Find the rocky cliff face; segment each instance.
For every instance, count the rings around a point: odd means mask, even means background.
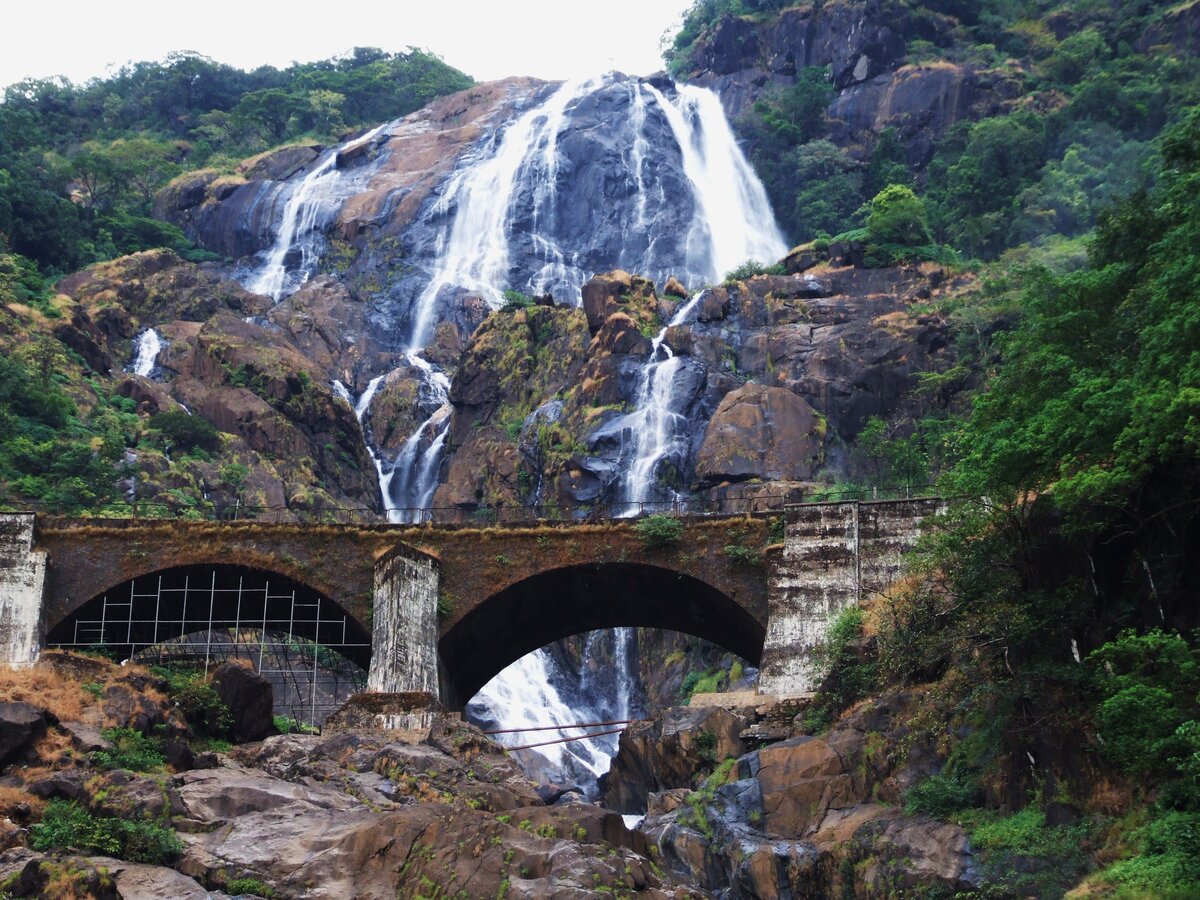
[[[704,32],[690,51],[684,73],[690,81],[717,89],[731,118],[736,121],[749,112],[756,100],[792,83],[798,71],[806,67],[828,67],[835,93],[827,112],[833,141],[859,154],[884,128],[895,128],[906,147],[909,163],[918,168],[930,160],[936,139],[957,121],[994,115],[1019,94],[1009,76],[1000,71],[946,62],[910,65],[907,53],[914,39],[945,47],[954,40],[955,20],[927,11],[918,18],[906,7],[880,0],[833,2],[795,6],[763,20],[725,15]]]
[[[803,734],[796,708],[770,702],[732,712],[718,707],[671,709],[626,731],[606,785],[606,803],[647,812],[642,828],[657,844],[667,870],[723,898],[771,897],[892,896],[898,891],[920,895],[969,891],[980,888],[982,877],[965,832],[958,826],[920,816],[906,816],[897,805],[905,787],[941,768],[937,757],[921,744],[901,753],[906,731],[902,724],[921,701],[919,692],[865,703],[820,738]]]
[[[343,336],[353,328],[354,309],[319,302],[320,283],[278,308],[211,269],[185,263],[169,251],[150,251],[92,267],[62,280],[58,287],[71,314],[54,332],[63,343],[78,350],[94,372],[118,394],[132,399],[141,414],[189,413],[208,422],[220,433],[214,445],[201,455],[147,442],[127,451],[129,500],[177,507],[202,506],[210,515],[214,508],[270,507],[274,516],[326,508],[380,509],[373,467],[352,409],[330,387],[330,375],[349,348]],[[135,353],[135,337],[153,327],[165,342],[148,376],[123,371]]]

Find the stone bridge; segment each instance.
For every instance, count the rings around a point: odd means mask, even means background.
[[[382,692],[425,691],[455,710],[505,666],[538,647],[574,633],[606,627],[645,626],[683,631],[719,644],[761,667],[760,692],[786,696],[813,690],[819,679],[810,654],[839,610],[896,581],[924,520],[942,508],[937,499],[799,505],[787,509],[782,543],[774,516],[682,518],[679,540],[657,547],[644,540],[634,521],[481,528],[388,525],[352,526],[153,520],[63,519],[30,514],[0,514],[0,658],[11,665],[29,665],[47,645],[84,647],[102,643],[129,655],[173,638],[213,629],[262,627],[331,647],[369,670],[368,689]]]

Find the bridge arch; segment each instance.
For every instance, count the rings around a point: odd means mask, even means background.
[[[438,648],[442,700],[453,708],[461,708],[478,690],[505,667],[530,652],[569,635],[604,628],[633,626],[662,628],[687,633],[716,643],[757,665],[762,655],[766,623],[718,588],[698,578],[670,568],[647,563],[615,561],[564,566],[545,570],[502,588],[443,629]]]
[[[101,647],[124,658],[203,632],[211,645],[214,634],[231,635],[235,644],[243,633],[256,632],[333,650],[365,671],[371,656],[371,634],[360,621],[327,593],[275,568],[225,561],[190,562],[136,572],[69,606],[67,612],[47,621],[46,645],[82,649]]]

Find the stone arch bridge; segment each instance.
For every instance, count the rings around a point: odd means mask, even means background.
[[[353,526],[154,520],[67,519],[20,513],[0,514],[0,653],[9,665],[29,665],[46,644],[80,645],[92,640],[135,650],[178,634],[218,627],[286,622],[289,632],[337,650],[369,669],[368,690],[383,692],[428,692],[456,710],[502,668],[534,649],[571,634],[604,627],[647,626],[678,630],[716,642],[761,667],[760,692],[786,697],[814,690],[820,678],[810,656],[838,611],[897,581],[923,521],[943,508],[938,499],[802,504],[786,509],[783,542],[771,530],[776,516],[684,517],[679,541],[665,547],[647,546],[632,521],[480,528],[387,525]],[[208,604],[190,600],[201,586]]]

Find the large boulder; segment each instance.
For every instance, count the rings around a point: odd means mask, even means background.
[[[0,766],[4,766],[24,752],[39,738],[47,732],[47,715],[45,710],[31,704],[22,702],[0,702]]]
[[[739,735],[745,724],[742,719],[721,706],[673,707],[651,720],[633,723],[621,734],[618,752],[607,775],[600,779],[605,805],[625,813],[645,813],[650,793],[691,786],[698,774],[710,768],[718,761],[739,755],[744,749]]]
[[[821,463],[822,435],[820,421],[811,406],[803,399],[786,389],[748,383],[724,396],[708,426],[696,463],[696,477],[704,482],[741,481],[753,478],[789,481],[811,478]]]
[[[224,663],[213,673],[212,684],[217,694],[230,710],[233,717],[231,736],[236,743],[257,741],[278,733],[273,720],[273,690],[271,684],[259,674],[245,667],[230,663]]]

